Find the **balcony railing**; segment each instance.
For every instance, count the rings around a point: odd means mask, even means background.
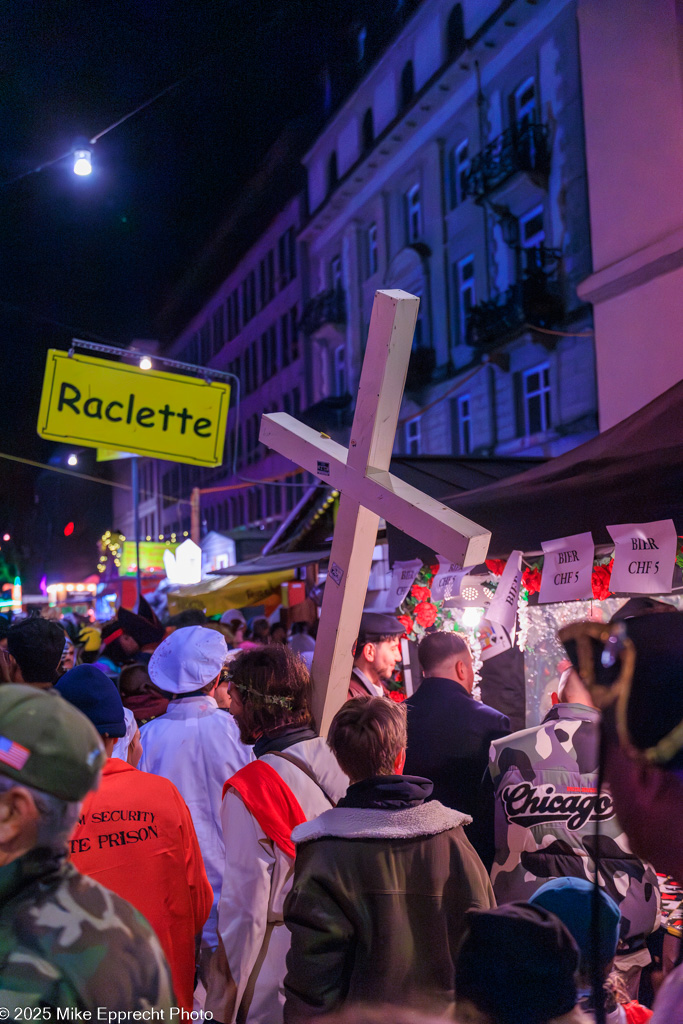
[[[545,185],[550,165],[549,131],[547,126],[539,123],[530,123],[522,126],[517,125],[505,131],[473,158],[465,183],[465,194],[481,199],[496,191],[504,182],[518,172],[524,172],[539,185]]]
[[[340,286],[323,292],[310,299],[304,307],[300,323],[300,329],[307,335],[312,335],[326,325],[341,326],[345,325],[347,321],[346,302],[344,290]]]
[[[467,320],[467,344],[480,350],[491,348],[528,323],[548,328],[562,318],[564,307],[559,272],[561,254],[556,250],[539,247],[522,250],[523,266],[521,279],[496,299],[481,302],[470,310]]]

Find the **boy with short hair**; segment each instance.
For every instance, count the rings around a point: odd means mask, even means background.
[[[321,1015],[355,1002],[379,1002],[445,1009],[453,1003],[454,957],[465,926],[465,912],[472,908],[487,909],[496,905],[486,871],[461,827],[472,819],[429,798],[433,785],[426,779],[401,775],[406,749],[406,714],[403,706],[378,697],[364,696],[347,701],[331,723],[328,743],[352,784],[338,806],[295,828],[291,837],[297,845],[294,884],[285,904],[285,922],[293,937],[287,960],[285,1022],[293,1022]]]

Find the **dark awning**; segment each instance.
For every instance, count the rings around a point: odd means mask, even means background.
[[[283,571],[318,562],[326,562],[329,556],[329,549],[310,552],[284,552],[262,556],[253,560],[243,562],[214,571],[210,575],[219,576],[241,576]]]

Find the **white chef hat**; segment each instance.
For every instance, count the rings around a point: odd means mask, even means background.
[[[149,675],[154,684],[163,690],[178,694],[187,693],[200,689],[217,678],[226,660],[228,652],[225,639],[219,631],[201,626],[190,626],[177,629],[167,637],[153,653],[149,665]]]

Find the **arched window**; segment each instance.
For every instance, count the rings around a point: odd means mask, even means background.
[[[336,151],[333,151],[330,155],[327,166],[327,190],[328,194],[332,192],[338,183],[338,168]]]
[[[363,153],[367,153],[372,148],[374,141],[374,120],[372,107],[370,107],[365,112],[362,123],[362,149]]]
[[[462,5],[459,3],[454,6],[449,15],[447,22],[447,55],[449,60],[454,60],[462,53],[465,47],[464,21]]]
[[[414,69],[412,61],[407,61],[401,73],[400,90],[400,109],[405,110],[410,104],[413,98],[415,90],[414,79]]]

